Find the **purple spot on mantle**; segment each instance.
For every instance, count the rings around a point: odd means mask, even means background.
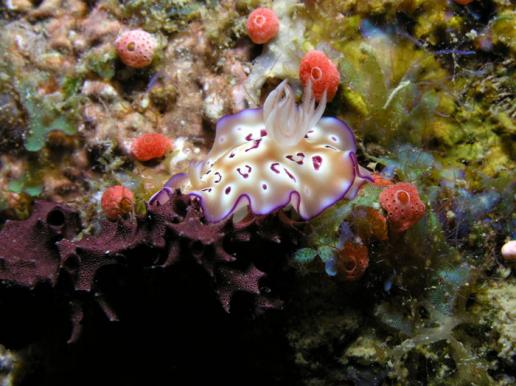
[[[292,161],[297,163],[298,165],[302,165],[303,163],[304,157],[305,157],[304,153],[298,152],[296,155],[297,159],[294,159],[294,156],[290,155],[286,156],[286,158]]]
[[[251,133],[249,134],[245,137],[246,142],[247,141],[251,141],[252,139],[252,133]]]
[[[218,183],[222,180],[222,176],[221,173],[217,172],[216,171],[215,175],[218,179],[214,181],[214,183]]]
[[[255,149],[259,147],[261,140],[262,139],[257,139],[259,140],[255,140],[255,141],[252,147],[251,147],[247,149],[245,149],[245,152],[247,152],[253,149]]]
[[[231,192],[231,186],[227,186],[229,187],[226,187],[225,192],[226,196],[227,195]]]
[[[319,170],[320,167],[322,163],[322,157],[317,155],[312,157],[313,166],[316,171]]]
[[[210,193],[212,190],[212,188],[203,188],[205,189],[201,189],[201,191]]]
[[[309,137],[309,134],[313,133],[315,131],[311,129],[312,130],[308,130],[304,137],[306,139],[310,138]]]
[[[235,157],[235,153],[230,153],[229,158],[234,158]]]
[[[252,170],[251,166],[247,165],[243,165],[247,168],[247,172],[243,172],[242,173],[241,168],[237,168],[237,172],[245,179],[247,179],[248,178],[250,173]]]
[[[337,142],[338,141],[336,137],[334,136],[332,136],[330,137],[332,141]]]
[[[271,164],[270,169],[271,167],[271,170],[277,174],[281,173],[280,172],[277,168],[277,166],[280,164],[276,162],[276,163]]]
[[[268,135],[267,131],[265,129],[261,129],[260,132],[260,136],[263,137]]]
[[[332,146],[328,145],[325,145],[325,148],[331,149],[337,151],[337,149]]]
[[[262,184],[262,188],[263,190],[267,190],[268,186],[267,188],[267,184]]]
[[[283,168],[283,169],[288,176],[290,178],[295,182],[297,182],[296,178],[285,168]]]

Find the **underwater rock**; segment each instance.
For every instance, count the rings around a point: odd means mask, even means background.
[[[7,349],[0,344],[0,384],[3,386],[13,386],[17,384],[19,380],[17,377],[21,371],[23,364],[22,358],[14,352]]]
[[[512,366],[516,366],[516,330],[515,326],[516,314],[516,284],[512,276],[504,280],[494,280],[487,283],[480,289],[475,307],[474,312],[480,319],[480,324],[486,327],[490,333],[485,340],[484,344],[488,347],[495,350],[497,356],[508,365]]]
[[[0,150],[5,151],[12,151],[20,148],[23,143],[26,127],[25,114],[19,103],[18,97],[14,91],[6,87],[0,94]]]

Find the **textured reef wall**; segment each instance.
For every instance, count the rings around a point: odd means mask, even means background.
[[[0,379],[2,385],[138,384],[315,385],[508,385],[516,383],[515,235],[515,8],[510,0],[331,0],[225,1],[141,0],[1,0],[0,11]],[[223,116],[261,107],[269,114],[262,127],[246,122],[260,137],[249,134],[249,143],[283,155],[284,179],[297,179],[287,171],[309,164],[317,171],[327,160],[289,145],[291,127],[317,125],[317,135],[330,127],[319,124],[315,100],[345,128],[349,148],[325,148],[346,153],[348,187],[337,203],[324,195],[340,176],[340,163],[323,184],[309,175],[284,207],[272,204],[270,213],[258,215],[220,199],[234,216],[211,223],[201,194],[194,195],[170,175],[187,172],[190,182],[208,180],[210,160],[219,148],[216,124]],[[302,192],[316,192],[308,201],[327,210],[306,221],[298,214]],[[283,92],[265,102],[278,85]],[[309,131],[297,141],[311,142]],[[260,6],[272,10],[253,13]]]

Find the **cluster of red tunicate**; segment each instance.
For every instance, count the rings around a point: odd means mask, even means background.
[[[121,185],[116,185],[110,187],[104,191],[101,200],[101,206],[107,218],[111,220],[114,220],[131,212],[134,206],[134,196],[131,190]]]
[[[148,133],[140,136],[133,141],[131,150],[133,155],[137,160],[142,161],[147,161],[163,157],[171,148],[171,144],[169,139],[165,136],[161,134],[157,133]]]
[[[333,99],[336,93],[340,80],[340,75],[336,66],[322,51],[312,50],[307,53],[301,61],[299,69],[299,75],[302,83],[305,87],[310,81],[315,100],[320,101],[325,91],[326,91],[327,99],[329,101]]]
[[[387,217],[392,230],[397,233],[403,232],[410,228],[422,218],[425,212],[425,205],[421,200],[415,185],[408,183],[398,183],[385,188],[380,194],[380,203],[383,209],[387,210]]]
[[[355,281],[362,277],[366,270],[369,263],[368,250],[366,246],[364,245],[352,242],[346,242],[341,250],[338,251],[336,261],[336,268],[340,278],[346,281]]]
[[[151,33],[138,29],[124,32],[117,38],[115,44],[118,56],[124,64],[130,67],[137,68],[142,68],[148,66],[152,61],[158,44],[156,39]]]
[[[312,91],[316,101],[320,101],[326,91],[327,100],[330,101],[334,98],[340,81],[340,74],[336,66],[322,51],[312,50],[307,53],[301,61],[299,69],[299,76],[302,83],[305,87],[310,82],[312,86]],[[257,8],[249,16],[247,22],[247,29],[250,39],[257,44],[263,44],[268,42],[275,38],[279,30],[279,20],[273,10],[266,8]]]
[[[254,43],[259,44],[267,43],[277,35],[279,30],[279,20],[275,13],[271,9],[265,8],[256,8],[249,16],[247,22],[247,28],[249,37]]]

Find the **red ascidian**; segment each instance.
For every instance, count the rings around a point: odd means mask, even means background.
[[[279,29],[279,20],[275,13],[271,9],[265,8],[257,8],[248,16],[247,25],[248,37],[256,44],[266,44],[277,36]]]
[[[121,61],[128,66],[137,69],[145,67],[152,63],[158,44],[157,39],[151,34],[140,29],[125,31],[117,37],[115,44],[117,53]]]
[[[104,213],[108,219],[113,221],[132,212],[134,205],[134,196],[132,191],[121,185],[115,185],[106,189],[103,193],[101,200],[101,205]]]
[[[327,101],[331,101],[336,94],[340,81],[340,74],[335,64],[326,56],[324,52],[316,50],[312,50],[305,55],[301,61],[299,69],[299,76],[302,84],[305,86],[311,82],[313,95],[318,102],[321,100],[325,92]]]
[[[139,161],[143,162],[161,158],[165,156],[170,151],[172,147],[170,140],[164,135],[157,133],[147,133],[136,138],[133,142],[131,148],[132,155]]]
[[[420,198],[416,187],[412,184],[403,182],[392,185],[381,192],[379,196],[381,207],[387,211],[387,218],[392,231],[396,233],[400,233],[404,232],[414,225],[424,216],[426,208]]]

